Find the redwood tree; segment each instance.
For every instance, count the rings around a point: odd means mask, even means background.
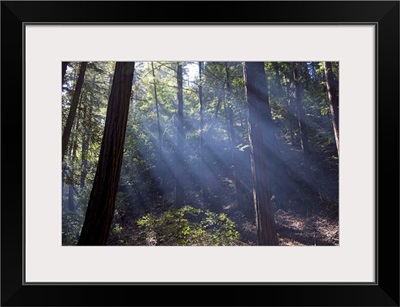
[[[339,104],[338,91],[336,83],[334,79],[334,75],[332,71],[332,62],[324,62],[324,66],[326,79],[326,83],[328,92],[330,106],[330,110],[332,118],[333,127],[338,155],[339,155]]]
[[[62,161],[64,160],[65,154],[67,149],[70,136],[77,109],[84,80],[85,73],[87,65],[87,62],[82,62],[80,66],[80,70],[72,100],[69,113],[68,116],[63,133],[62,138]]]
[[[134,62],[116,62],[115,71],[110,95],[108,105],[104,133],[101,146],[100,155],[86,214],[78,245],[105,245],[107,241],[114,212],[115,202],[121,169],[128,114],[134,69]]]
[[[278,240],[271,201],[270,178],[268,163],[274,160],[272,147],[274,143],[273,126],[270,110],[266,77],[263,62],[245,62],[244,69],[246,96],[249,111],[248,115],[249,131],[249,138],[251,154],[251,168],[253,180],[253,196],[255,208],[258,244],[261,245],[278,245]]]

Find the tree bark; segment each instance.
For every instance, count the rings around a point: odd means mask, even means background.
[[[177,95],[178,103],[177,126],[177,135],[176,158],[176,172],[175,176],[176,186],[175,190],[176,194],[176,204],[179,208],[183,205],[184,199],[184,189],[183,185],[184,181],[183,179],[184,171],[184,166],[183,168],[184,161],[183,157],[184,141],[183,115],[183,79],[182,64],[178,62],[177,67]]]
[[[62,62],[62,86],[65,82],[65,78],[66,72],[69,62]]]
[[[134,69],[134,62],[116,62],[115,71],[107,111],[106,120],[98,164],[85,218],[78,245],[106,245],[114,212],[115,202],[120,175],[123,156],[123,152],[126,130],[129,107],[132,85]]]
[[[335,138],[338,155],[339,155],[339,102],[338,91],[336,83],[334,80],[334,76],[332,70],[332,62],[324,62],[325,75],[328,94],[330,106],[330,110],[332,118],[332,121]]]
[[[278,240],[271,201],[270,178],[268,163],[273,160],[273,152],[271,147],[273,143],[273,125],[270,111],[267,84],[264,68],[264,63],[260,62],[245,62],[244,69],[246,96],[249,111],[248,119],[249,125],[249,138],[251,154],[251,165],[253,181],[253,198],[255,207],[258,245],[278,245]]]
[[[78,78],[73,96],[70,109],[64,130],[62,137],[62,161],[64,161],[65,154],[67,149],[70,136],[79,101],[82,88],[84,80],[85,73],[87,65],[87,62],[82,62],[80,68],[80,70]]]

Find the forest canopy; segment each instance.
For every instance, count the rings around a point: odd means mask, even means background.
[[[308,245],[339,245],[338,165],[339,161],[339,63],[326,61],[312,62],[153,62],[62,62],[62,245],[134,245],[199,246]]]

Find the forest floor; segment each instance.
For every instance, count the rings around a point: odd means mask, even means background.
[[[286,211],[279,209],[275,214],[276,227],[280,246],[333,246],[339,244],[339,228],[337,218],[328,215],[322,209],[318,212],[309,212],[309,213],[291,209]],[[249,221],[245,221],[239,224],[239,231],[241,234],[241,245],[256,245],[256,227],[254,223]]]
[[[305,180],[301,170],[303,155],[302,151],[282,139],[278,139],[282,155],[281,158],[288,169],[282,179],[285,187],[289,186],[288,190],[284,190],[284,198],[272,196],[272,204],[275,215],[276,228],[280,246],[339,246],[339,217],[338,194],[338,161],[335,157],[335,144],[325,144],[311,153],[311,180]],[[239,208],[235,195],[235,186],[231,178],[220,172],[218,181],[223,183],[215,193],[214,205],[208,209],[216,212],[225,213],[234,221],[240,234],[240,239],[236,244],[242,246],[248,246],[257,245],[257,237],[253,205],[250,205],[252,196],[250,188],[247,192],[247,208]],[[138,215],[134,223],[122,223],[129,228],[125,233],[130,234],[122,238],[125,245],[150,245],[155,243],[143,241],[136,223]],[[186,204],[201,208],[202,202],[199,192],[192,185],[187,188],[193,192],[187,194]],[[155,210],[162,214],[163,207],[160,202]],[[111,240],[110,244],[122,244],[116,241]]]
[[[332,158],[335,154],[335,148],[333,144],[328,147],[325,143],[324,150],[313,152],[311,165],[312,183],[307,186],[302,181],[296,171],[291,171],[291,178],[286,178],[294,183],[289,200],[283,204],[273,201],[273,206],[275,213],[276,228],[280,245],[285,246],[334,246],[339,245],[339,221],[338,188],[337,160]],[[257,240],[256,227],[253,216],[247,215],[247,218],[236,218],[232,219],[237,223],[242,238],[240,244],[247,245],[256,245]],[[293,166],[292,170],[302,164],[301,160],[303,155],[302,151],[295,148],[283,139],[279,139],[283,162],[290,168]],[[234,205],[224,207],[234,211]],[[304,190],[309,190],[309,193],[304,193]]]
[[[338,161],[335,157],[336,153],[336,148],[334,144],[323,144],[311,154],[311,174],[312,178],[309,190],[309,194],[305,197],[294,198],[288,205],[278,209],[275,213],[275,218],[280,245],[339,245],[339,226],[338,185]],[[303,154],[302,151],[296,150],[288,143],[281,140],[280,144],[282,151],[282,155],[288,165],[294,161],[302,159]],[[300,183],[297,188],[302,190],[302,186]]]

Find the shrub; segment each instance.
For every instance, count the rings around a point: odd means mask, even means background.
[[[145,215],[137,221],[137,225],[143,232],[142,234],[145,236],[146,244],[151,245],[183,246],[192,245],[201,245],[205,246],[222,245],[233,245],[240,237],[239,233],[235,228],[235,223],[225,214],[218,214],[208,210],[204,211],[190,206],[185,206],[179,209],[167,209],[157,217],[152,214]]]

